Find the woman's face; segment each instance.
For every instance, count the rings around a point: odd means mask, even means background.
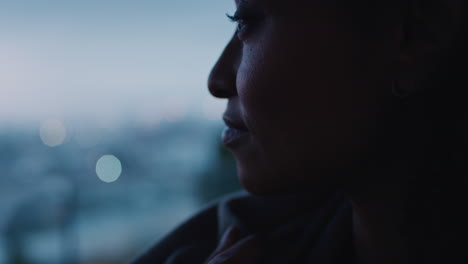
[[[386,97],[390,95],[396,57],[399,51],[398,30],[387,25],[380,30],[368,31],[353,23],[353,11],[350,4],[343,6],[346,1],[314,0],[238,0],[235,20],[239,20],[237,32],[232,38],[210,74],[209,89],[214,96],[228,99],[228,106],[225,113],[225,119],[230,127],[245,127],[246,131],[231,128],[224,133],[224,143],[236,157],[239,179],[246,189],[257,194],[281,193],[317,187],[316,191],[345,182],[358,166],[373,155],[375,132],[379,115],[385,105]]]

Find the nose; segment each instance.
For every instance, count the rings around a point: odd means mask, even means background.
[[[234,36],[227,45],[220,57],[213,68],[209,76],[208,81],[208,88],[210,92],[214,97],[221,98],[229,98],[237,95],[236,82],[236,75],[241,53],[241,44],[239,40]]]

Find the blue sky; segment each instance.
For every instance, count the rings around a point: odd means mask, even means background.
[[[207,74],[234,31],[234,25],[228,22],[224,14],[234,12],[234,0],[144,0],[74,0],[1,0],[0,8],[0,121],[36,122],[41,120],[54,118],[66,120],[114,121],[118,122],[127,119],[134,119],[149,122],[181,111],[193,115],[205,115],[211,118],[220,117],[226,101],[211,98],[206,87]]]

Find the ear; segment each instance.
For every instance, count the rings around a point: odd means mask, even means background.
[[[463,0],[407,0],[405,4],[406,11],[403,16],[403,20],[400,31],[400,40],[401,46],[399,58],[399,69],[397,79],[395,82],[394,92],[399,96],[404,97],[420,92],[425,87],[431,76],[436,70],[440,57],[447,56],[454,39],[461,27],[463,4]]]

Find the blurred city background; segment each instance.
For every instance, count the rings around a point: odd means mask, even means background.
[[[233,32],[234,26],[227,21],[224,13],[234,13],[234,0],[173,0],[169,1],[155,0],[1,0],[0,6],[0,264],[124,264],[186,218],[217,197],[239,189],[232,155],[221,145],[220,136],[223,125],[221,118],[227,101],[213,98],[206,89],[206,80],[210,70]]]

